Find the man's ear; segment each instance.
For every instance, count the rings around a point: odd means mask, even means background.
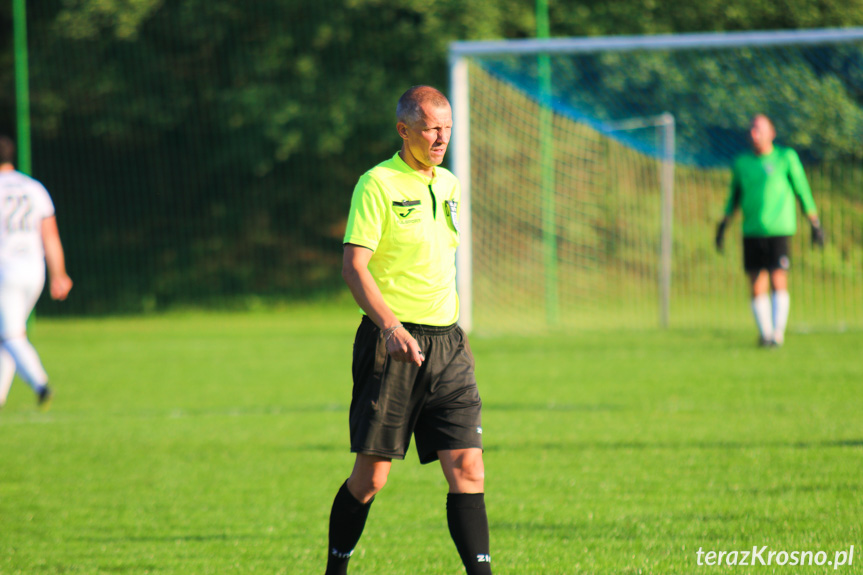
[[[401,138],[406,140],[408,138],[407,129],[408,129],[406,124],[402,122],[397,122],[397,126],[396,127],[397,131]]]

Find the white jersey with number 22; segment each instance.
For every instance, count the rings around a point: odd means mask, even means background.
[[[42,220],[54,215],[54,206],[49,194],[42,184],[20,172],[12,171],[0,174],[0,276],[15,272],[24,273],[37,269],[44,273],[44,250],[41,232]]]

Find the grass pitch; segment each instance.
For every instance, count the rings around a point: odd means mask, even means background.
[[[863,438],[861,399],[863,333],[790,334],[782,350],[756,349],[754,329],[735,331],[594,331],[582,334],[472,339],[484,407],[488,507],[495,574],[721,573],[730,567],[698,566],[696,552],[748,550],[766,545],[771,551],[824,551],[829,559],[855,545],[852,565],[737,567],[740,573],[863,573],[863,538],[859,519]],[[358,318],[353,308],[307,307],[266,314],[180,314],[144,319],[38,320],[31,333],[57,389],[51,412],[36,412],[33,394],[18,381],[0,418],[0,572],[4,574],[322,574],[331,499],[351,468],[347,431],[351,345]],[[463,572],[445,524],[445,482],[437,465],[420,466],[412,449],[405,461],[395,463],[388,484],[377,499],[352,563],[352,574],[457,574]]]

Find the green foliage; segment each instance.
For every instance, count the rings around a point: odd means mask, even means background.
[[[793,0],[780,3],[767,0],[709,0],[674,4],[653,0],[628,0],[605,2],[588,0],[572,2],[549,1],[552,35],[592,36],[610,35],[662,34],[688,32],[788,29],[860,26],[863,21],[863,1],[853,0],[848,2]]]
[[[75,312],[144,311],[185,303],[215,303],[246,294],[293,297],[339,285],[340,241],[351,190],[360,174],[395,151],[400,143],[393,127],[396,98],[411,85],[425,82],[446,87],[446,51],[450,40],[514,29],[504,5],[464,7],[458,1],[420,6],[412,2],[346,1],[331,3],[270,0],[242,6],[232,1],[80,1],[57,6],[35,5],[30,12],[32,98],[35,173],[54,194],[72,274],[87,278],[67,305],[40,304],[46,313]],[[10,110],[13,102],[0,99],[0,106]]]
[[[454,40],[533,37],[535,21],[534,3],[515,0],[468,2],[450,0],[421,4],[407,0],[262,0],[244,4],[231,0],[71,0],[28,3],[34,173],[54,195],[72,274],[81,279],[67,305],[39,304],[44,313],[142,311],[189,303],[221,302],[235,296],[294,297],[338,286],[341,232],[352,186],[362,172],[393,153],[401,144],[393,129],[395,99],[410,85],[426,83],[447,87],[447,45]],[[552,35],[648,33],[862,24],[860,2],[778,5],[765,2],[709,2],[673,7],[656,2],[550,2]],[[14,103],[11,32],[0,39],[0,130],[13,133]],[[809,96],[831,102],[812,113],[843,114],[845,102],[830,91]],[[685,88],[671,81],[658,96],[669,99],[685,96]],[[0,7],[0,30],[11,31],[11,11],[8,2]],[[650,89],[651,77],[631,77],[629,89]],[[815,134],[829,144],[847,139],[847,133]]]

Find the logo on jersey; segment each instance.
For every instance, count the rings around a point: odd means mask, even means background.
[[[490,554],[478,554],[477,557],[477,562],[480,563],[490,563],[491,559]]]
[[[421,213],[421,200],[403,200],[401,201],[393,201],[392,206],[395,213],[399,216],[398,223],[400,225],[416,224],[421,221],[420,215]],[[408,219],[412,215],[415,217]]]
[[[477,434],[482,434],[483,432],[483,430],[481,426],[478,426],[476,429]]]

